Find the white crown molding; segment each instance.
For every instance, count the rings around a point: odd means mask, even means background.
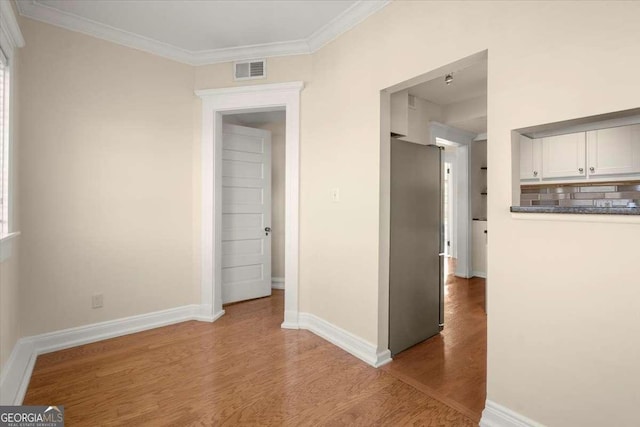
[[[17,1],[19,12],[22,16],[70,30],[150,53],[184,63],[190,63],[192,52],[152,39],[129,32],[104,24],[42,4],[35,0]]]
[[[196,66],[260,58],[306,54],[310,54],[307,42],[304,40],[294,40],[296,41],[279,42],[219,49],[191,52],[192,57],[188,64]]]
[[[38,355],[90,343],[191,320],[210,322],[214,321],[224,314],[224,310],[213,315],[207,315],[211,311],[206,307],[195,304],[108,321],[22,338],[15,345],[9,359],[2,368],[2,375],[0,379],[0,405],[18,405],[22,404],[30,379],[36,359]]]
[[[330,22],[315,32],[307,39],[198,51],[191,51],[104,24],[42,4],[35,0],[17,2],[19,12],[22,16],[126,46],[180,62],[195,66],[257,58],[306,54],[313,53],[388,4],[391,0],[360,0]]]
[[[0,45],[7,56],[12,57],[14,48],[20,48],[26,45],[10,1],[0,1]]]
[[[391,0],[359,0],[350,7],[331,21],[312,34],[307,40],[310,52],[311,53],[315,52],[327,44],[363,21],[368,17],[388,5]]]
[[[486,400],[485,408],[482,413],[482,417],[480,423],[479,422],[480,427],[543,427],[543,425],[490,400]]]

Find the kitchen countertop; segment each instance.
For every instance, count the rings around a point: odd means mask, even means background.
[[[627,207],[580,207],[576,206],[572,207],[546,206],[511,206],[511,212],[516,213],[545,213],[558,214],[556,213],[565,214],[597,214],[620,215],[640,215],[640,207],[633,208]]]

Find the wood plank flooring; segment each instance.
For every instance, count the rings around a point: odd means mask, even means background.
[[[469,426],[476,425],[480,414],[466,407],[467,397],[478,390],[465,388],[466,382],[457,377],[467,374],[470,368],[462,366],[457,376],[447,367],[435,362],[456,349],[447,343],[464,340],[454,333],[453,323],[441,343],[433,345],[436,355],[429,355],[424,343],[399,355],[386,369],[375,369],[308,331],[284,330],[280,328],[283,312],[283,291],[275,291],[272,297],[226,306],[227,314],[213,324],[192,321],[38,356],[24,404],[65,404],[66,425],[154,425],[222,425],[292,425]],[[479,361],[469,360],[469,365],[479,370]],[[419,381],[401,379],[415,373]],[[428,373],[429,365],[442,371]],[[431,396],[442,396],[446,404]],[[450,295],[464,294],[450,289]],[[445,386],[450,378],[456,384]],[[464,398],[457,400],[458,391]],[[473,333],[482,335],[480,328]]]

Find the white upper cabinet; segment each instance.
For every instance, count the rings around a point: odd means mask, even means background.
[[[520,137],[520,180],[539,180],[541,175],[541,141],[538,139],[532,139],[522,135]]]
[[[588,172],[590,177],[594,177],[610,175],[631,174],[635,174],[640,173],[640,125],[632,125],[591,131],[587,132],[588,158]]]
[[[585,132],[575,133],[542,138],[542,179],[571,178],[586,178],[586,151]]]

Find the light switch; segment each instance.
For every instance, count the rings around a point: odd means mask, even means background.
[[[340,200],[340,195],[339,188],[335,188],[331,190],[331,200],[334,202],[339,202]]]

